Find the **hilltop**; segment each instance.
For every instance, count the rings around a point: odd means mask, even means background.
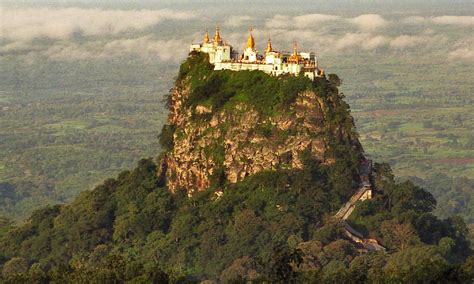
[[[334,74],[311,80],[304,76],[272,76],[260,71],[215,71],[204,53],[192,52],[180,68],[175,84],[168,97],[169,119],[158,138],[165,149],[156,159],[143,159],[134,170],[123,172],[92,190],[82,193],[73,203],[44,208],[33,213],[28,223],[3,234],[0,244],[0,260],[3,280],[9,282],[88,282],[194,282],[208,280],[225,283],[252,280],[312,282],[429,282],[440,281],[469,282],[474,274],[472,253],[466,239],[467,229],[461,218],[439,219],[431,214],[437,202],[427,191],[408,182],[396,183],[389,165],[369,162],[360,143],[348,105],[339,91],[340,79]],[[347,236],[348,226],[364,240],[372,239],[384,249],[374,249]],[[342,218],[336,217],[347,206]],[[366,196],[360,199],[361,188]]]
[[[335,75],[331,75],[328,80],[320,78],[313,81],[303,76],[290,76],[272,77],[260,71],[243,71],[235,72],[228,70],[215,72],[203,53],[191,53],[190,57],[181,67],[176,85],[168,97],[168,102],[170,109],[168,124],[164,128],[160,137],[162,144],[167,146],[169,151],[165,152],[163,161],[166,168],[167,185],[173,191],[178,188],[184,188],[189,192],[220,186],[219,181],[223,182],[227,180],[234,183],[246,177],[266,170],[287,169],[303,169],[302,152],[311,159],[328,166],[339,162],[339,156],[349,159],[347,173],[349,178],[354,177],[356,182],[359,162],[364,159],[362,147],[358,141],[352,118],[349,113],[349,107],[343,100],[337,89],[340,80]],[[344,194],[350,194],[346,189],[352,186],[348,184],[343,186]],[[213,177],[218,179],[212,182]]]

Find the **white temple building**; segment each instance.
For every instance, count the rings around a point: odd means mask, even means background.
[[[209,54],[209,62],[214,65],[214,70],[222,70],[226,69],[235,71],[246,70],[260,70],[272,75],[276,76],[284,74],[291,74],[297,76],[301,73],[313,80],[316,77],[320,77],[324,76],[324,71],[318,67],[317,57],[316,59],[314,52],[297,52],[296,42],[294,48],[293,53],[277,51],[273,49],[272,44],[270,39],[268,39],[267,46],[265,50],[265,56],[260,55],[255,47],[255,40],[250,29],[246,47],[241,55],[230,45],[223,41],[220,35],[219,27],[216,27],[215,34],[211,43],[208,32],[206,31],[203,42],[199,44],[191,44],[190,51],[194,51],[203,52]]]

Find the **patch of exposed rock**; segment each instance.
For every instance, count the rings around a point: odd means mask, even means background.
[[[162,162],[165,164],[167,186],[173,191],[183,187],[191,194],[196,191],[204,190],[223,178],[234,183],[256,173],[267,170],[302,168],[301,153],[304,151],[322,163],[331,163],[335,161],[328,151],[330,139],[346,140],[357,148],[361,147],[357,139],[342,126],[330,126],[327,117],[331,107],[325,104],[321,98],[313,91],[307,91],[299,93],[293,106],[289,106],[288,111],[270,117],[261,115],[249,105],[241,103],[215,112],[209,107],[202,105],[186,108],[185,102],[190,90],[184,86],[177,84],[171,95],[169,103],[170,111],[168,122],[176,126],[176,130],[173,137],[174,147],[167,152]]]

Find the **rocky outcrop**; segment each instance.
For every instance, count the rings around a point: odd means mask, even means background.
[[[242,180],[246,177],[263,171],[283,169],[301,169],[303,165],[303,156],[324,164],[331,164],[336,162],[337,145],[344,145],[345,150],[363,157],[363,150],[353,130],[354,123],[348,109],[337,89],[338,81],[319,77],[317,82],[294,77],[289,78],[281,77],[277,78],[261,73],[231,73],[214,71],[203,54],[193,54],[181,66],[177,81],[168,98],[169,115],[167,132],[166,143],[167,150],[163,156],[159,174],[165,176],[166,184],[172,192],[183,187],[189,194],[211,187],[219,188],[225,181],[234,183]]]
[[[203,190],[215,184],[214,182],[224,178],[231,182],[237,182],[250,175],[266,170],[302,168],[303,164],[301,157],[302,152],[308,153],[313,159],[326,163],[334,163],[334,158],[328,154],[328,139],[347,140],[359,149],[360,144],[342,125],[335,127],[329,125],[327,117],[332,107],[327,105],[314,90],[309,90],[298,94],[294,104],[288,107],[288,111],[270,116],[262,115],[248,104],[238,103],[232,107],[214,111],[209,106],[199,105],[192,107],[185,107],[185,101],[189,95],[189,87],[182,81],[177,83],[169,97],[169,124],[177,126],[173,137],[174,147],[167,152],[165,157],[167,186],[173,191],[179,188],[184,188],[190,193]]]

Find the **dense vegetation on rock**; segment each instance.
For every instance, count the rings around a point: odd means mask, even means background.
[[[264,170],[233,183],[223,178],[205,191],[196,192],[189,198],[185,187],[171,192],[167,187],[166,175],[161,174],[162,160],[144,159],[134,170],[121,172],[116,178],[106,180],[92,191],[85,191],[71,204],[46,207],[33,213],[25,225],[0,232],[0,260],[2,281],[11,283],[82,282],[128,282],[132,283],[193,282],[207,279],[224,282],[252,280],[343,283],[348,282],[471,282],[474,276],[474,259],[467,240],[467,227],[461,218],[439,219],[432,214],[437,202],[431,194],[409,182],[397,183],[388,164],[375,164],[371,182],[379,189],[373,199],[358,203],[349,223],[368,236],[376,239],[388,250],[367,252],[344,236],[343,225],[331,217],[350,196],[354,185],[359,182],[355,176],[358,160],[353,146],[336,139],[331,146],[334,162],[324,163],[303,150],[299,153],[303,166],[299,168]],[[189,66],[196,57],[192,57],[181,67],[178,84],[188,70],[199,72],[206,77],[191,84],[189,106],[207,103],[216,111],[223,108],[233,111],[234,99],[248,104],[264,115],[269,116],[290,110],[296,95],[308,88],[319,88],[318,96],[335,99],[329,89],[335,89],[338,80],[333,76],[314,83],[303,77],[289,78],[273,78],[257,72],[232,73],[228,72],[210,72],[205,68]],[[346,105],[341,101],[341,112],[330,110],[328,129],[340,122],[351,121]],[[177,128],[170,124],[159,138],[165,149],[174,149]],[[262,102],[250,100],[267,87],[279,95],[273,97],[262,95]],[[255,81],[250,85],[237,85],[244,77]],[[235,94],[225,95],[235,88]],[[7,219],[1,223],[10,226]]]
[[[261,71],[245,71],[237,72],[226,70],[215,72],[212,65],[209,64],[205,54],[194,54],[186,62],[182,64],[179,71],[178,80],[190,78],[187,83],[190,88],[190,95],[186,105],[195,106],[199,104],[210,107],[215,111],[224,106],[231,108],[238,103],[244,103],[252,105],[256,110],[265,115],[270,116],[286,109],[293,103],[296,98],[297,94],[314,86],[324,88],[323,80],[319,80],[314,82],[303,76],[294,77],[289,75],[278,77],[271,77]],[[323,95],[327,92],[321,92]]]

